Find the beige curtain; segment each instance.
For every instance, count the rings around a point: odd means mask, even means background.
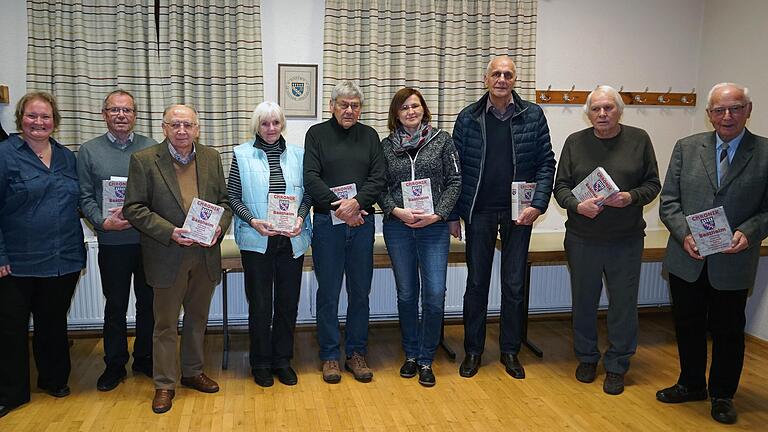
[[[161,114],[167,105],[178,103],[190,104],[200,112],[201,142],[220,150],[227,174],[233,146],[249,138],[248,126],[251,112],[263,99],[263,83],[259,0],[243,0],[236,2],[224,0],[161,0],[157,3],[153,0],[29,0],[28,5],[29,27],[27,89],[49,91],[57,97],[63,117],[57,137],[74,150],[83,142],[105,132],[105,126],[100,113],[103,97],[118,86],[135,94],[139,110],[136,131],[162,141]]]
[[[158,54],[154,15],[154,2],[150,0],[81,0],[74,2],[51,0],[27,1],[28,22],[27,91],[48,91],[56,97],[63,118],[56,137],[63,144],[75,150],[84,142],[106,131],[101,114],[102,102],[106,94],[117,88],[128,90],[136,97],[138,108],[136,131],[157,138],[161,135],[159,116],[162,112],[163,96],[157,90],[163,87],[157,60]]]
[[[375,128],[382,136],[388,133],[386,126],[389,104],[395,92],[405,86],[416,87],[422,92],[433,115],[433,125],[451,132],[456,116],[462,108],[478,99],[485,91],[482,78],[489,60],[496,55],[507,54],[514,58],[519,73],[515,90],[525,99],[533,100],[535,96],[535,60],[537,0],[505,1],[497,0],[326,0],[324,39],[323,106],[327,107],[333,87],[342,79],[351,79],[360,85],[365,97],[365,104],[361,120]]]
[[[250,116],[256,105],[263,101],[263,83],[260,14],[260,0],[229,1],[225,0],[186,0],[165,2],[160,14],[161,58],[168,83],[166,100],[170,103],[183,103],[192,105],[198,110],[200,118],[201,143],[215,148],[221,153],[225,171],[228,174],[233,147],[251,137],[248,131]]]

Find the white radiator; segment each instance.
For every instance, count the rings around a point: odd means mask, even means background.
[[[104,303],[98,269],[98,245],[94,239],[87,244],[88,256],[87,268],[81,277],[69,313],[69,329],[101,329]],[[531,313],[561,312],[570,310],[570,285],[567,266],[536,266],[532,269],[529,307]],[[393,319],[397,317],[396,293],[394,279],[391,269],[375,269],[370,299],[371,320]],[[643,263],[638,301],[640,306],[669,305],[668,284],[661,276],[661,263]],[[450,264],[448,271],[446,301],[446,317],[461,317],[467,270],[464,265]],[[248,308],[243,285],[243,274],[231,272],[228,276],[228,314],[231,325],[247,325]],[[313,323],[315,316],[314,294],[318,286],[312,271],[304,271],[298,316],[299,323]],[[498,315],[500,307],[499,272],[500,254],[497,250],[492,275],[492,284],[489,296],[489,314]],[[216,289],[211,305],[209,321],[214,325],[221,324],[222,318],[221,283]],[[134,322],[135,312],[132,293],[128,314],[128,321],[131,326]],[[346,294],[342,288],[340,304],[340,316],[344,316],[346,309]],[[607,307],[607,300],[604,293],[600,304]]]

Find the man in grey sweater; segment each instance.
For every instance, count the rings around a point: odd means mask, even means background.
[[[113,180],[117,177],[127,178],[130,158],[133,153],[156,144],[155,140],[132,132],[136,121],[136,109],[134,97],[125,90],[116,90],[107,95],[103,104],[102,114],[108,129],[107,133],[84,143],[79,150],[77,167],[80,185],[80,208],[96,231],[99,244],[99,264],[103,293],[106,299],[103,331],[106,369],[97,382],[97,389],[101,391],[111,391],[127,376],[125,367],[129,358],[127,343],[126,319],[132,276],[136,303],[136,334],[133,353],[134,358],[132,370],[152,377],[153,294],[152,288],[146,285],[139,241],[139,234],[123,216],[122,205],[103,210],[103,198],[102,180]]]
[[[625,105],[619,93],[610,86],[600,86],[588,96],[584,109],[593,126],[571,134],[566,140],[559,160],[554,188],[554,195],[559,205],[567,210],[565,246],[571,277],[574,351],[579,362],[575,375],[578,381],[588,383],[596,380],[597,366],[601,356],[598,346],[597,313],[604,277],[609,300],[607,324],[609,346],[603,358],[606,374],[603,389],[607,394],[618,395],[624,391],[624,376],[629,369],[630,359],[636,350],[638,329],[637,304],[645,223],[642,209],[657,196],[661,188],[654,150],[648,134],[644,130],[619,123]],[[581,202],[572,193],[573,189],[598,167],[604,168],[620,189],[616,194],[587,199]]]

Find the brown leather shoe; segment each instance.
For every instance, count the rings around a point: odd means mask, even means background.
[[[183,385],[205,393],[215,393],[219,391],[219,385],[214,381],[205,375],[206,374],[200,373],[202,374],[192,377],[182,377],[180,382]]]
[[[153,412],[159,414],[164,413],[170,410],[172,406],[172,400],[175,395],[175,390],[169,389],[156,389],[154,397],[152,403],[152,408]]]

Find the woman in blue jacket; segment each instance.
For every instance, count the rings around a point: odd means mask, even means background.
[[[281,134],[285,129],[285,116],[280,106],[273,102],[263,102],[257,106],[252,115],[251,126],[254,138],[235,147],[229,176],[228,189],[230,204],[237,218],[234,224],[235,239],[241,251],[246,295],[249,305],[250,363],[255,382],[262,387],[273,386],[273,373],[284,385],[295,385],[298,377],[290,364],[293,355],[294,333],[302,278],[303,256],[311,241],[311,221],[307,216],[312,201],[303,189],[303,148],[287,144]],[[295,226],[281,230],[268,222],[270,194],[283,194],[282,204],[286,205],[291,200],[299,205]],[[273,196],[273,203],[279,207],[280,203]]]

